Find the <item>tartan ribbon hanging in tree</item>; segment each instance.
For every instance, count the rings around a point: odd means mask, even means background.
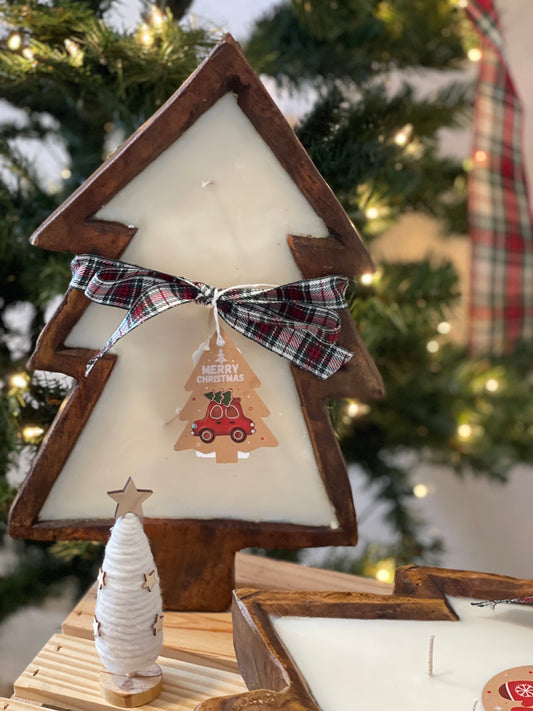
[[[72,262],[72,287],[82,290],[89,299],[100,304],[114,306],[128,311],[121,323],[98,354],[88,362],[87,374],[96,361],[122,337],[149,319],[183,303],[192,302],[214,307],[214,311],[235,330],[290,361],[299,367],[325,379],[334,373],[352,357],[352,353],[336,345],[341,329],[341,320],[337,311],[347,306],[344,295],[348,280],[342,276],[329,276],[268,288],[241,286],[218,290],[201,282],[196,282],[123,262],[94,255],[77,255]]]
[[[470,347],[474,353],[491,352],[496,354],[510,351],[517,341],[533,337],[533,232],[527,193],[527,184],[522,155],[522,108],[508,68],[501,26],[493,0],[469,0],[466,11],[481,37],[482,54],[475,106],[474,128],[473,166],[469,176],[469,217],[472,252],[470,320]]]

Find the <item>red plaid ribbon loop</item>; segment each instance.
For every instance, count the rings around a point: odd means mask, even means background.
[[[149,319],[171,308],[190,301],[204,305],[215,306],[221,318],[234,329],[301,368],[325,380],[353,357],[351,352],[336,345],[341,331],[341,320],[337,311],[347,306],[344,296],[348,280],[342,276],[328,276],[269,288],[238,286],[220,290],[208,285],[119,261],[93,255],[78,255],[71,262],[72,275],[71,287],[82,290],[89,299],[100,304],[113,306],[127,310],[126,316],[102,349],[87,363],[87,374],[96,361],[122,337]]]

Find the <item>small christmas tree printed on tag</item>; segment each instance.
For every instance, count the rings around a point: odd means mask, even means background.
[[[217,345],[217,334],[213,333],[208,350],[203,352],[185,386],[185,390],[193,392],[179,414],[179,419],[188,423],[173,446],[176,451],[192,449],[200,456],[215,455],[217,463],[236,463],[241,455],[262,447],[278,447],[278,441],[263,421],[271,413],[256,392],[261,383],[240,352],[224,333],[224,345]]]

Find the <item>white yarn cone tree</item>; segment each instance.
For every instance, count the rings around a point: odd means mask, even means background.
[[[108,493],[118,502],[116,514],[117,518],[105,550],[104,558],[98,579],[98,584],[94,623],[95,645],[103,665],[113,675],[120,675],[128,678],[118,682],[114,677],[113,684],[121,689],[120,694],[128,696],[128,703],[123,705],[131,705],[132,679],[138,678],[143,680],[142,687],[145,692],[149,681],[161,673],[155,662],[161,650],[163,637],[162,622],[162,601],[157,571],[149,543],[143,528],[141,503],[151,492],[136,489],[131,477],[122,491]],[[105,675],[101,680],[105,697],[110,681]]]

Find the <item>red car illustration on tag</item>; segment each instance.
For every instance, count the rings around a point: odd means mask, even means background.
[[[250,435],[255,434],[255,422],[243,415],[240,398],[233,398],[230,391],[210,393],[204,395],[210,400],[205,417],[192,423],[192,435],[197,436],[205,443],[210,443],[218,436],[229,435],[234,442],[241,443]]]

